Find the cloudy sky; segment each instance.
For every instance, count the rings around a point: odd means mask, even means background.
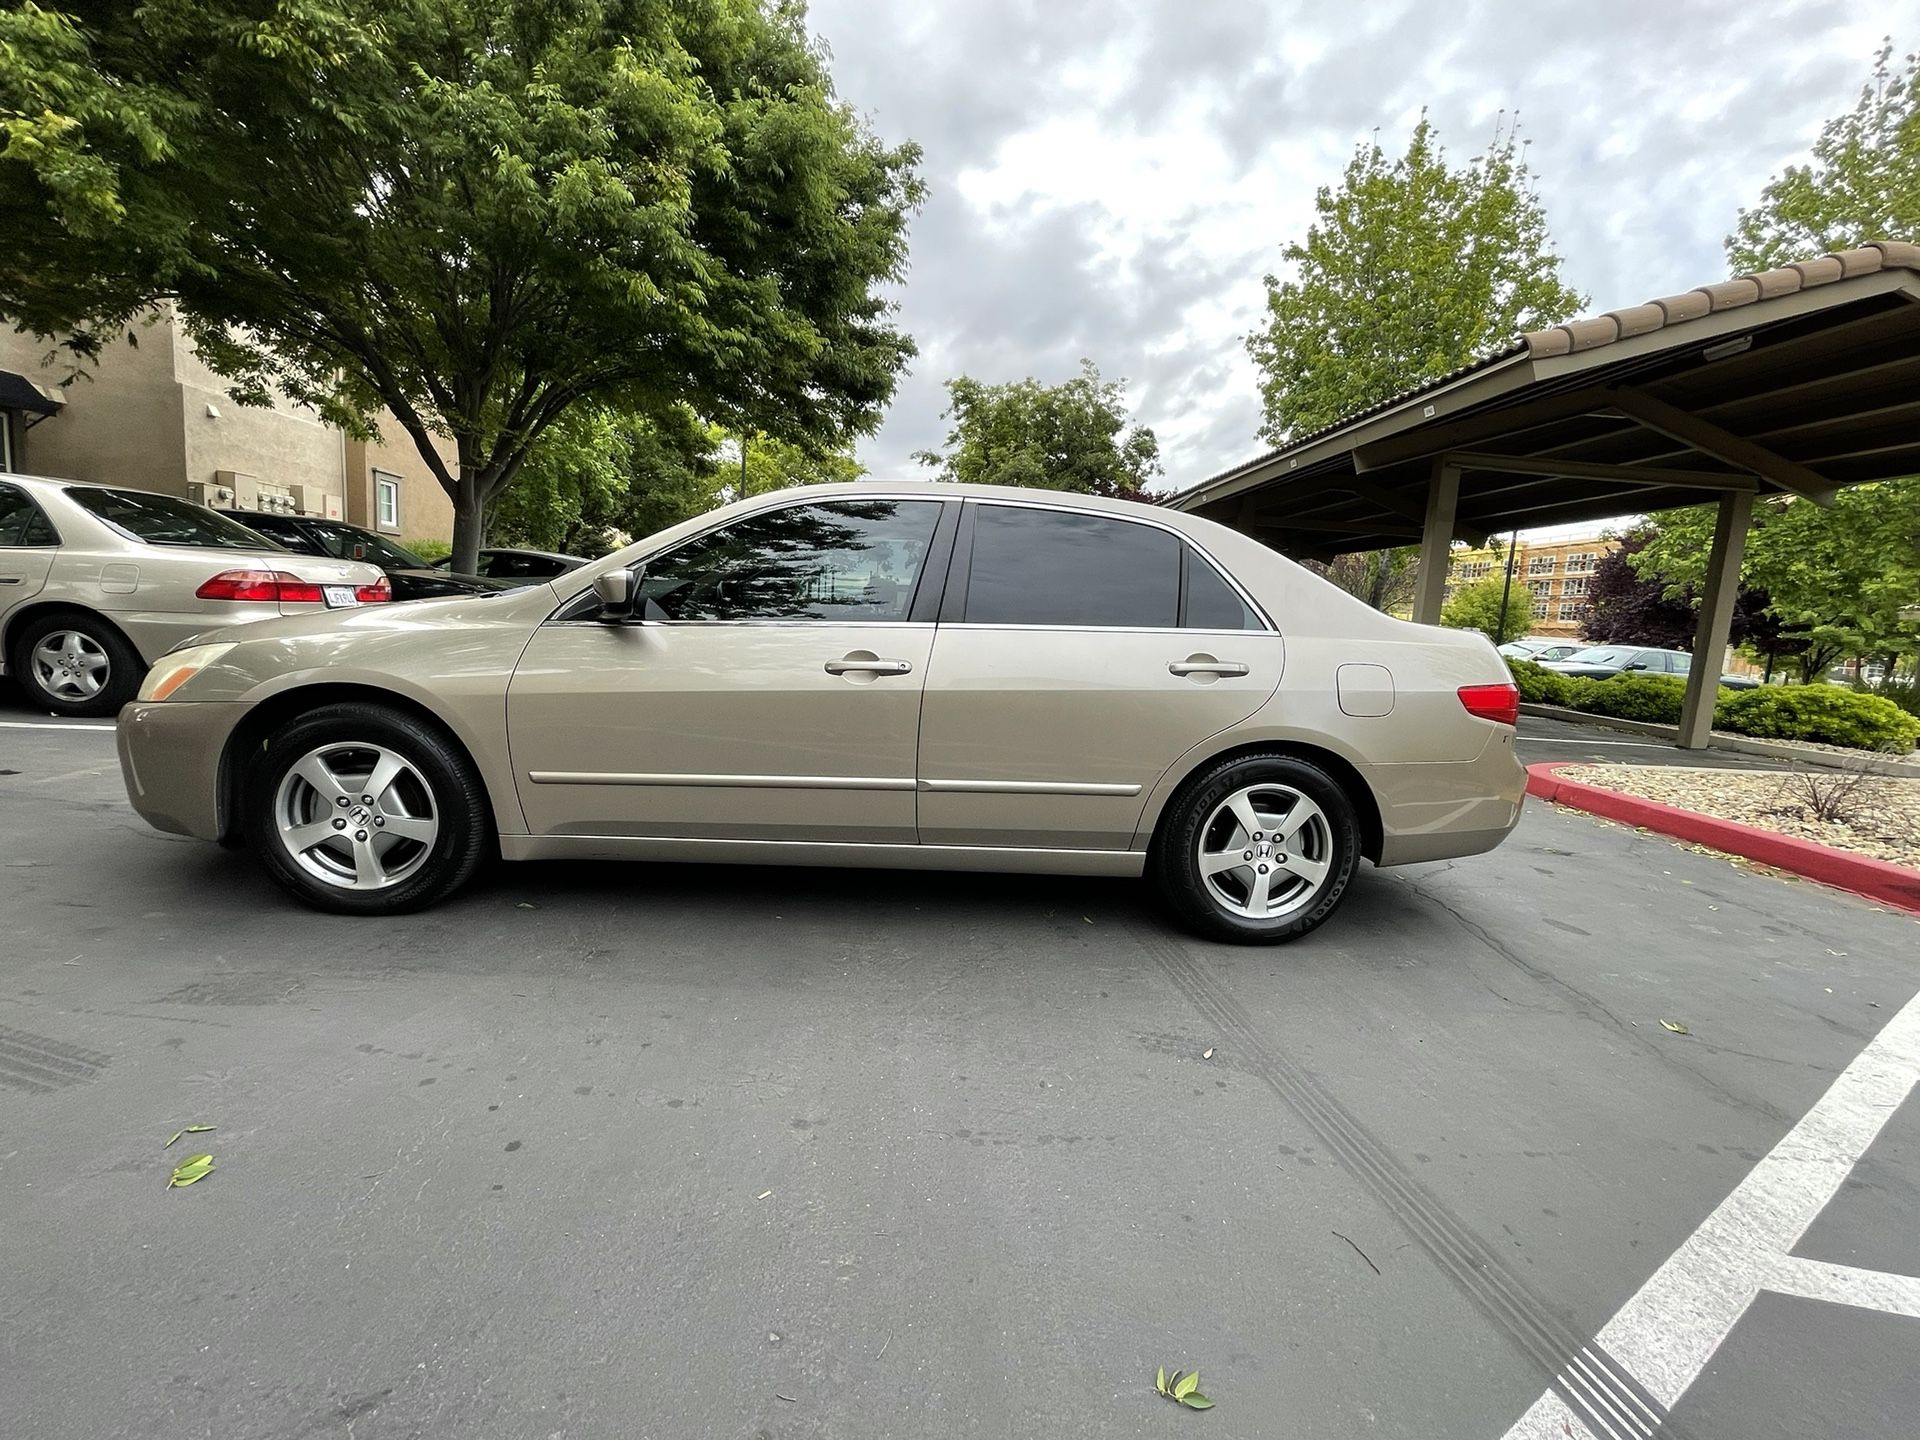
[[[1517,110],[1567,279],[1604,310],[1724,276],[1723,236],[1773,173],[1803,157],[1824,119],[1851,106],[1884,33],[1904,52],[1920,44],[1920,0],[1851,8],[1826,0],[1450,0],[1350,0],[1342,5],[1243,0],[811,0],[812,27],[830,46],[837,86],[885,138],[920,142],[931,197],[912,230],[912,274],[900,293],[901,317],[921,352],[862,459],[879,478],[920,474],[910,452],[940,442],[944,379],[965,372],[985,381],[1068,379],[1082,354],[1130,384],[1135,411],[1160,437],[1167,484],[1185,487],[1259,450],[1257,390],[1241,340],[1257,321],[1281,245],[1306,233],[1316,186],[1336,182],[1352,148],[1375,130],[1396,154],[1424,105],[1456,158],[1482,148],[1501,110]]]

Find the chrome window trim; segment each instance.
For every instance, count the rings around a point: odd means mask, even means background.
[[[593,619],[547,620],[542,625],[566,628],[587,627],[611,631],[641,628],[882,628],[896,630],[934,630],[937,622],[854,619],[850,618],[721,620],[650,620],[616,624]]]

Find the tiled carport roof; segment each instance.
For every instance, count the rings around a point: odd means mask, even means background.
[[[1402,543],[1418,532],[1430,474],[1442,463],[1459,473],[1459,533],[1468,538],[1502,529],[1673,508],[1733,490],[1827,497],[1836,486],[1920,471],[1920,244],[1890,239],[1535,331],[1468,365],[1214,476],[1167,502],[1247,530],[1291,553],[1319,556]]]

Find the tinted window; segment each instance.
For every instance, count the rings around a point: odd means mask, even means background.
[[[51,524],[33,501],[17,486],[0,483],[0,546],[21,547],[55,546],[60,542]]]
[[[342,524],[313,524],[301,527],[309,533],[325,553],[334,558],[350,560],[366,560],[385,569],[425,568],[426,562],[394,543],[372,532]]]
[[[1263,628],[1258,618],[1214,566],[1191,548],[1186,553],[1186,582],[1181,623],[1188,628],[1224,630],[1254,630]]]
[[[1177,625],[1181,542],[1172,534],[1158,528],[1100,516],[989,504],[977,507],[965,619],[971,623],[1163,628]]]
[[[260,533],[183,499],[145,492],[73,485],[64,492],[73,502],[131,538],[151,544],[236,549],[265,549]]]
[[[263,516],[257,519],[250,518],[246,521],[239,521],[282,546],[294,551],[311,555],[323,554],[321,547],[296,524],[278,517]]]
[[[906,620],[940,511],[940,502],[872,500],[791,507],[746,519],[701,537],[647,564],[639,595],[670,620],[728,621],[765,619]]]

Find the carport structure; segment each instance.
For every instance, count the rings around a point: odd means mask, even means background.
[[[1438,622],[1453,540],[1479,545],[1494,533],[1718,502],[1719,511],[1693,653],[1716,658],[1726,647],[1746,535],[1755,499],[1795,496],[1826,505],[1841,486],[1920,473],[1920,243],[1882,241],[1526,334],[1496,353],[1204,481],[1169,502],[1243,531],[1299,559],[1417,543],[1421,546],[1413,619]],[[1690,672],[1680,733],[1684,748],[1705,745],[1717,691],[1718,663],[1704,663]]]

